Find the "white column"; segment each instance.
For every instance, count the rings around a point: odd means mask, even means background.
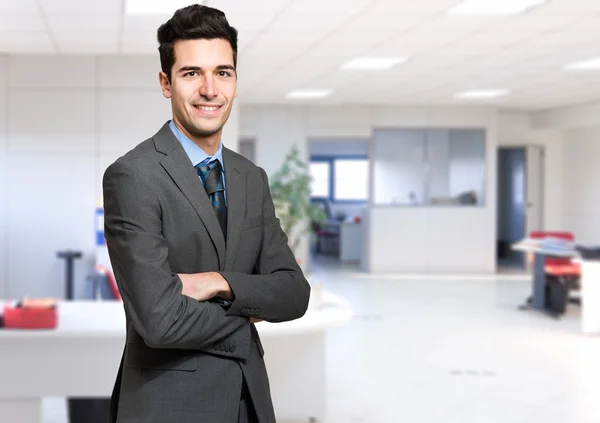
[[[229,118],[225,125],[223,129],[222,140],[223,144],[228,148],[238,153],[239,141],[240,121],[239,117],[240,113],[240,105],[237,99],[233,104]]]
[[[8,82],[8,58],[4,57],[0,57],[0,297],[7,297],[8,284],[6,279],[8,274],[6,257],[7,253],[7,244],[6,205],[6,185],[7,181],[6,174],[6,166],[7,120],[8,105],[7,102],[8,94],[7,90]]]
[[[296,145],[305,161],[308,162],[307,131],[308,112],[306,107],[298,106],[288,106],[284,107],[261,107],[256,115],[258,120],[257,136],[255,148],[255,163],[265,169],[270,179],[281,166],[287,154],[291,151],[293,145]],[[301,266],[305,272],[308,268],[309,254],[309,237],[305,234],[295,254]]]

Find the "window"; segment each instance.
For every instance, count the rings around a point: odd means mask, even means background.
[[[368,160],[364,159],[338,159],[334,161],[334,201],[366,201],[368,198],[368,185],[369,181],[368,166]]]
[[[312,184],[312,198],[320,200],[324,199],[333,202],[366,202],[368,199],[369,177],[369,163],[367,158],[363,157],[350,157],[320,156],[318,157],[313,157],[310,164],[310,173],[313,179]]]
[[[330,198],[330,163],[327,161],[317,161],[310,163],[310,176],[312,177],[311,188],[311,197],[316,198]]]

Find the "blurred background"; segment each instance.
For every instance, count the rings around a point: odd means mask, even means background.
[[[202,3],[223,10],[239,34],[238,94],[222,142],[264,168],[271,177],[293,156],[302,161],[297,177],[310,176],[310,203],[324,212],[326,219],[311,219],[309,210],[301,224],[309,228],[294,251],[319,296],[321,312],[329,294],[351,314],[342,323],[323,328],[316,404],[288,411],[289,396],[274,393],[282,421],[454,423],[489,422],[600,423],[599,325],[585,330],[582,281],[600,284],[595,263],[583,264],[575,248],[600,243],[600,0],[567,0],[209,0]],[[189,0],[0,0],[0,298],[47,297],[62,299],[110,301],[118,296],[110,287],[110,266],[103,238],[101,175],[113,161],[153,134],[171,117],[170,102],[161,96],[156,29]],[[42,422],[65,423],[68,419],[66,393],[50,390],[43,395]],[[514,249],[518,241],[548,237],[566,240],[565,251],[550,253],[538,244]],[[0,376],[0,405],[15,396],[5,377]],[[599,313],[595,292],[586,301],[590,314]]]

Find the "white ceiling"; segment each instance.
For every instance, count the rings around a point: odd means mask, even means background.
[[[494,17],[450,16],[444,13],[461,1],[454,0],[208,0],[208,5],[222,9],[240,33],[239,99],[244,103],[393,104],[473,104],[481,101],[453,99],[454,93],[474,89],[510,89],[510,96],[482,102],[508,108],[535,110],[600,100],[600,71],[564,71],[561,67],[570,63],[600,56],[600,0],[554,0],[523,15]],[[15,54],[157,54],[156,30],[169,16],[123,16],[124,0],[0,0],[0,52]],[[387,71],[340,71],[340,66],[351,58],[366,56],[408,56],[408,62]],[[309,100],[286,100],[285,94],[294,89],[334,89],[333,95],[325,99]]]

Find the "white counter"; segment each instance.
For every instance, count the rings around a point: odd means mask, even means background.
[[[39,423],[41,419],[41,398],[46,396],[69,397],[109,397],[115,380],[125,341],[125,318],[122,303],[116,302],[75,301],[59,303],[59,328],[52,330],[20,330],[0,329],[0,415],[4,421],[12,421],[22,423]],[[276,413],[282,421],[295,419],[306,421],[310,416],[324,422],[325,404],[325,329],[346,323],[352,318],[352,311],[342,300],[325,293],[323,309],[310,309],[303,318],[290,322],[274,324],[263,322],[256,325],[262,339]]]

